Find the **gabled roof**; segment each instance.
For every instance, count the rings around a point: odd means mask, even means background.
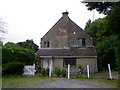
[[[80,31],[86,33],[86,34],[88,33],[84,32],[85,31],[74,22],[70,19],[68,15],[69,13],[67,11],[62,13],[63,15],[53,26],[42,38],[43,38],[52,30],[57,30],[59,26],[63,26],[67,28],[66,29],[69,31],[73,29],[74,28],[70,28],[73,27],[78,28],[77,31],[79,28]]]
[[[48,56],[55,57],[97,57],[97,55],[96,51],[94,47],[88,47],[84,48],[65,48],[67,49],[61,48],[50,48],[46,49],[48,48],[43,48],[37,51],[36,53],[36,57],[50,57]]]

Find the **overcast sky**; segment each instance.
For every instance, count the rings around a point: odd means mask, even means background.
[[[90,18],[93,22],[93,11],[88,11],[86,5],[80,2],[82,0],[0,0],[0,18],[4,18],[3,19],[6,23],[7,30],[7,34],[2,37],[6,38],[4,40],[4,42],[12,42],[16,43],[22,41],[24,41],[28,39],[33,39],[36,44],[39,45],[40,41],[40,38],[59,20],[62,16],[62,12],[64,12],[67,10],[69,13],[69,17],[78,25],[83,29],[84,29],[86,23]],[[99,13],[95,11],[94,17],[95,19],[104,17],[104,15],[97,14]]]

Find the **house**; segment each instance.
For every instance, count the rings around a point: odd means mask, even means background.
[[[92,39],[86,32],[70,19],[68,15],[69,14],[67,11],[62,13],[63,15],[53,27],[41,38],[41,48],[36,52],[37,64],[37,65],[41,65],[43,68],[47,68],[50,64],[52,67],[52,72],[56,66],[62,68],[66,68],[67,70],[67,65],[70,64],[71,69],[71,73],[75,74],[76,73],[78,72],[78,68],[77,66],[79,63],[82,67],[82,71],[84,72],[88,71],[86,69],[87,64],[88,65],[90,66],[90,72],[96,72],[98,71],[97,66],[97,54],[92,42]]]

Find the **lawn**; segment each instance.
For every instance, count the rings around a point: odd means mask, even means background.
[[[37,75],[35,76],[15,76],[3,77],[2,80],[3,81],[2,84],[3,88],[33,88],[31,87],[40,88],[38,87],[43,88],[47,88],[45,85],[45,84],[55,82],[53,81],[62,80],[67,80],[69,79],[65,78],[51,77],[53,78],[46,77],[42,77]],[[73,78],[71,79],[78,80],[87,80],[92,82],[96,82],[105,83],[109,85],[111,85],[115,88],[118,88],[118,80],[109,80],[105,78],[92,78],[88,79],[83,77],[79,78]]]
[[[47,77],[33,76],[9,76],[11,77],[6,77],[2,78],[2,87],[5,88],[28,88],[37,87],[37,86],[41,87],[47,82],[53,81],[52,80],[52,79]]]

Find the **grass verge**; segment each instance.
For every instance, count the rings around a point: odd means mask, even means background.
[[[106,83],[113,86],[113,88],[118,88],[119,87],[118,84],[119,86],[118,81],[120,80],[115,79],[111,80],[106,78],[99,78],[91,77],[89,78],[84,76],[78,77],[75,76],[71,77],[71,79],[75,79],[82,80],[80,79],[88,80],[92,80],[93,81]]]

